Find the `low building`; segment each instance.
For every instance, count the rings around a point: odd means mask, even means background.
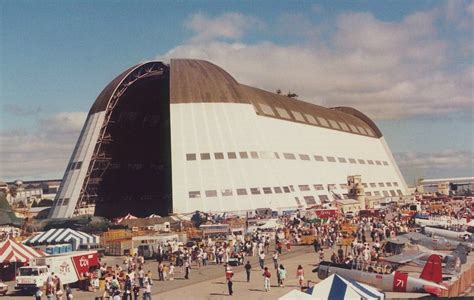
[[[336,202],[337,206],[342,213],[345,214],[349,212],[354,212],[352,213],[357,214],[361,209],[361,204],[359,201],[352,199],[345,199],[341,200],[336,200]]]

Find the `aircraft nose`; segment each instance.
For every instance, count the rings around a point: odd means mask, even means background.
[[[438,297],[441,296],[442,290],[438,287],[428,285],[424,285],[423,288],[425,291],[427,293],[438,296]]]

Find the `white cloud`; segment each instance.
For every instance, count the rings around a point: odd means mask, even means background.
[[[462,151],[449,149],[444,151],[432,153],[414,152],[394,153],[394,156],[405,178],[409,184],[414,183],[416,179],[423,178],[434,178],[451,177],[474,176],[474,155],[472,151]]]
[[[167,60],[174,57],[200,58],[211,61],[224,68],[240,82],[273,91],[277,89],[296,91],[302,100],[328,106],[352,106],[376,119],[423,115],[436,115],[473,108],[472,81],[465,78],[464,74],[472,69],[472,61],[467,62],[464,67],[457,71],[450,70],[453,54],[447,50],[449,42],[440,38],[435,24],[440,17],[438,12],[437,11],[418,12],[408,16],[399,22],[385,22],[377,19],[369,13],[342,13],[335,21],[336,30],[330,40],[320,39],[308,44],[281,45],[265,41],[249,44],[239,42],[238,38],[242,36],[244,30],[230,29],[227,36],[237,38],[236,42],[222,41],[217,38],[200,42],[202,35],[198,30],[195,38],[172,49],[158,58]],[[197,22],[215,24],[229,13],[213,19]],[[310,31],[311,23],[305,22],[301,31]],[[282,20],[296,16],[286,15]],[[465,40],[471,46],[473,41]],[[241,14],[238,19],[246,19]],[[308,34],[312,39],[316,36]],[[206,37],[218,36],[214,34]],[[315,30],[321,29],[315,26]]]
[[[191,41],[198,42],[203,42],[218,38],[237,39],[241,38],[247,30],[257,28],[263,24],[255,18],[238,13],[226,13],[216,17],[211,17],[202,13],[197,13],[192,15],[190,20],[185,23],[185,27],[193,31],[195,35]]]
[[[36,179],[48,177],[61,177],[62,173],[66,166],[85,120],[87,114],[84,112],[62,112],[47,118],[42,119],[38,121],[36,128],[33,132],[27,132],[23,130],[4,131],[0,131],[0,176],[1,180],[13,180],[17,178],[24,179]]]

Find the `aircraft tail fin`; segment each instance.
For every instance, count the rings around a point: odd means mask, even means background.
[[[441,259],[439,255],[433,254],[434,255],[430,255],[424,267],[420,276],[420,278],[426,280],[438,283],[442,282],[442,270]]]
[[[445,268],[448,273],[450,273],[455,274],[460,272],[461,270],[461,265],[467,262],[467,256],[465,247],[461,244],[459,244],[456,249],[452,252],[450,256],[447,256],[447,259]]]

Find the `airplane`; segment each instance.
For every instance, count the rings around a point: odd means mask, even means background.
[[[419,266],[424,266],[431,255],[438,255],[442,260],[445,265],[443,269],[443,274],[447,274],[454,275],[459,273],[461,265],[467,263],[467,255],[465,247],[459,244],[456,249],[449,254],[429,249],[421,245],[418,245],[414,247],[418,249],[411,249],[403,251],[403,253],[387,257],[383,257],[383,261],[389,262],[394,264],[405,265],[403,264],[413,263]]]
[[[429,237],[422,234],[414,232],[410,232],[396,237],[397,241],[402,241],[406,243],[411,242],[414,244],[421,245],[427,248],[434,250],[455,250],[458,245],[460,244],[464,246],[468,252],[472,251],[474,248],[474,243],[467,241],[461,242],[463,241],[458,241],[450,239],[443,237]]]
[[[333,274],[337,274],[347,279],[352,280],[371,285],[380,290],[387,292],[403,292],[428,293],[433,295],[440,296],[443,290],[448,290],[442,283],[442,273],[441,258],[437,255],[431,255],[428,259],[419,278],[413,277],[404,272],[396,271],[389,274],[382,274],[364,271],[352,268],[352,265],[342,264],[338,264],[326,261],[322,262],[312,271],[316,273],[320,279],[324,279]]]
[[[472,235],[470,232],[464,231],[455,231],[444,229],[433,227],[426,226],[422,228],[422,231],[426,234],[430,236],[439,236],[451,239],[464,241],[468,241],[472,239]]]

